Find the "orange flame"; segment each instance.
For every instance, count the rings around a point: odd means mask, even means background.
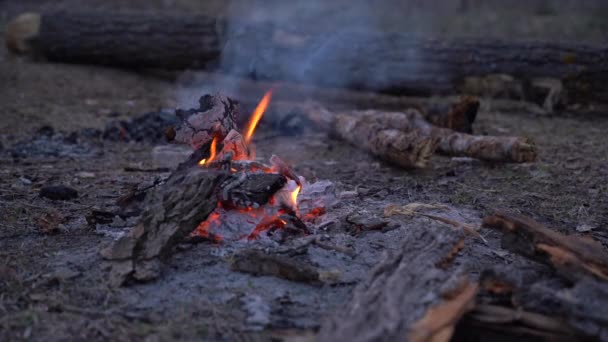
[[[272,89],[267,91],[255,109],[252,114],[246,130],[245,137],[245,141],[248,145],[250,142],[256,127],[262,117],[268,106],[270,102],[272,95]]]
[[[217,142],[217,137],[214,137],[211,143],[210,150],[210,155],[208,159],[206,158],[203,159],[197,164],[202,165],[200,166],[207,164],[205,163],[210,163],[214,160],[216,156]]]
[[[298,185],[296,189],[291,193],[291,199],[295,209],[296,207],[297,209],[297,198],[299,193],[301,189],[301,185]]]

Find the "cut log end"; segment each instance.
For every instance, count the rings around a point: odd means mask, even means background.
[[[32,48],[30,41],[38,35],[40,27],[41,16],[37,13],[28,12],[20,15],[10,22],[7,26],[5,35],[7,48],[12,52],[22,54],[31,52]]]

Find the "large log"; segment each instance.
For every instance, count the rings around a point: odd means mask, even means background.
[[[604,85],[608,80],[608,48],[583,45],[534,42],[514,42],[462,39],[446,40],[417,38],[401,33],[342,31],[332,34],[291,33],[275,29],[270,23],[249,24],[197,16],[162,16],[138,13],[53,12],[41,14],[28,14],[17,18],[7,27],[7,45],[13,50],[38,54],[54,61],[77,63],[90,63],[132,68],[160,68],[179,69],[196,67],[209,69],[218,68],[225,71],[258,79],[291,81],[391,93],[427,95],[441,93],[455,93],[464,83],[466,77],[503,73],[526,79],[545,77],[560,79],[573,101],[608,99],[608,95]]]

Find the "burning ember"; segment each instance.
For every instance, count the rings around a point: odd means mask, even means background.
[[[303,188],[303,179],[295,174],[290,166],[274,154],[270,159],[270,166],[264,164],[255,160],[254,151],[251,141],[256,128],[268,106],[272,96],[272,90],[268,90],[251,115],[247,125],[244,136],[232,128],[223,138],[220,134],[215,134],[209,146],[209,156],[199,161],[198,166],[213,168],[224,168],[244,180],[249,175],[261,173],[281,174],[287,181],[284,186],[273,194],[268,203],[262,205],[249,202],[220,201],[217,207],[204,222],[201,222],[193,234],[219,243],[224,240],[251,240],[259,238],[263,234],[271,235],[276,232],[297,233],[307,233],[307,228],[302,219],[310,221],[323,214],[324,210],[317,208],[310,210],[301,218],[298,206],[298,196]]]

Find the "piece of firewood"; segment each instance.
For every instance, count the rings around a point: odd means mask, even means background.
[[[199,100],[199,108],[184,110],[180,109],[176,110],[176,114],[180,121],[179,125],[168,130],[167,133],[167,138],[176,142],[189,145],[195,150],[199,149],[215,137],[221,141],[227,136],[230,131],[236,128],[236,119],[238,115],[238,103],[227,96],[218,93],[213,95],[204,95]]]
[[[437,146],[438,139],[415,131],[406,132],[396,129],[391,129],[379,124],[369,123],[356,117],[348,115],[337,115],[331,129],[331,133],[339,138],[348,142],[353,145],[363,149],[380,158],[386,161],[405,168],[422,168],[426,167]]]
[[[140,223],[127,234],[102,251],[102,256],[111,261],[110,284],[117,287],[130,280],[143,281],[151,280],[159,276],[162,260],[169,256],[176,244],[180,243],[189,234],[217,207],[218,201],[228,201],[232,204],[253,203],[260,205],[267,203],[274,192],[283,186],[286,181],[283,176],[276,174],[262,174],[238,176],[225,172],[196,167],[174,172],[166,182],[150,191],[146,198],[146,205]]]
[[[551,229],[528,217],[507,211],[498,211],[494,215],[484,218],[484,226],[501,229],[504,234],[502,247],[542,261],[554,267],[565,278],[575,281],[584,276],[589,276],[608,281],[608,251],[598,242],[590,238],[575,236],[568,236]]]
[[[431,337],[438,336],[449,339],[453,327],[461,316],[469,309],[476,292],[476,285],[464,280],[457,269],[446,267],[446,259],[459,258],[452,251],[462,244],[464,237],[462,233],[432,225],[426,226],[419,225],[410,227],[404,233],[403,248],[374,268],[367,279],[357,285],[350,300],[323,322],[317,341],[393,341],[406,339],[408,336],[417,341],[431,341]]]
[[[198,68],[217,69],[257,79],[293,81],[390,93],[425,95],[443,93],[457,93],[466,77],[493,74],[507,74],[526,79],[534,77],[551,77],[562,80],[571,101],[606,100],[608,94],[604,86],[608,79],[608,55],[606,47],[577,44],[562,44],[533,41],[516,42],[482,39],[456,39],[448,40],[419,38],[403,33],[388,33],[379,31],[339,30],[332,34],[315,32],[313,23],[309,33],[294,33],[278,29],[268,23],[250,24],[233,20],[229,22],[231,30],[226,29],[228,23],[227,19],[190,15],[173,16],[136,12],[66,12],[26,13],[7,25],[7,45],[15,51],[26,52],[43,56],[50,60],[62,62],[100,64],[131,68],[160,68],[173,69]]]
[[[411,109],[404,112],[385,112],[372,110],[362,111],[350,111],[341,115],[354,116],[365,122],[406,132],[418,131],[421,135],[431,136],[438,140],[437,151],[450,156],[465,156],[489,161],[508,162],[530,162],[535,160],[536,154],[534,146],[529,139],[518,137],[478,136],[457,132],[450,129],[435,126],[425,121],[417,110]]]

